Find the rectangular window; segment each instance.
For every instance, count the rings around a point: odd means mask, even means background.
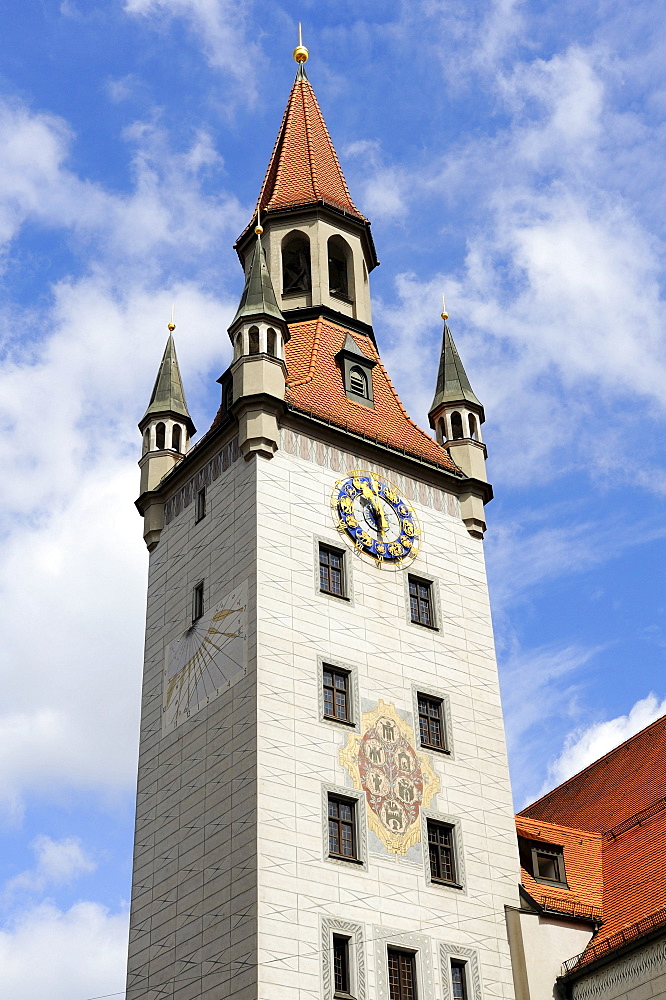
[[[454,838],[454,828],[450,825],[428,819],[427,824],[429,855],[430,873],[433,881],[456,885],[455,845]]]
[[[412,622],[428,626],[434,626],[434,621],[432,611],[432,585],[426,581],[420,580],[410,576],[409,581],[410,611]]]
[[[201,582],[195,586],[193,590],[192,613],[192,618],[193,622],[201,618],[204,613],[204,583]]]
[[[196,522],[202,520],[206,514],[206,492],[205,487],[197,491],[196,504]]]
[[[533,851],[534,863],[534,871],[535,877],[541,880],[557,883],[565,883],[563,854],[560,852],[539,850],[535,848]]]
[[[334,997],[342,996],[346,997],[350,995],[350,984],[349,939],[345,937],[334,935],[333,940],[333,961]]]
[[[442,700],[419,693],[418,698],[420,741],[422,746],[442,750],[446,749],[444,735]]]
[[[350,722],[349,693],[349,672],[323,664],[323,694],[324,714],[325,718],[346,722]]]
[[[466,971],[465,967],[466,963],[454,960],[451,960],[451,969],[452,991],[453,1000],[467,1000],[467,996]]]
[[[415,969],[415,958],[414,954],[388,948],[388,968],[389,1000],[417,1000]]]
[[[343,553],[327,547],[320,544],[319,553],[320,591],[340,597],[344,597],[343,558]]]
[[[355,801],[338,797],[329,794],[328,803],[329,856],[354,861],[358,860],[355,815]]]

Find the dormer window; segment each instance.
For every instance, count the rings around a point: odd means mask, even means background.
[[[519,849],[521,865],[538,882],[568,888],[564,862],[564,850],[562,846],[539,841],[532,841],[519,837]]]
[[[300,233],[296,233],[284,243],[282,251],[283,295],[303,293],[310,291],[311,287],[310,245],[308,239]]]
[[[367,398],[368,396],[368,377],[360,367],[356,366],[350,369],[349,377],[350,391],[355,394]]]

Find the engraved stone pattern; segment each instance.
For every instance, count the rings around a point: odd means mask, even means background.
[[[150,562],[128,975],[127,1000],[214,1000],[256,998],[256,681],[255,606],[256,600],[255,467],[242,461],[220,470],[207,486],[207,515],[197,524],[192,503],[166,525]],[[248,675],[171,733],[162,737],[163,668],[165,647],[182,633],[191,619],[192,586],[204,579],[206,604],[248,582]]]
[[[445,494],[424,485],[422,491],[388,467],[374,467],[402,489],[415,506],[423,532],[422,548],[409,572],[439,581],[440,612],[437,632],[412,626],[406,619],[404,569],[378,568],[336,532],[330,505],[332,486],[349,468],[372,467],[366,457],[328,452],[329,462],[321,462],[321,445],[284,429],[282,451],[257,465],[258,573],[258,708],[259,993],[260,1000],[321,997],[320,915],[424,935],[434,942],[443,937],[478,953],[486,997],[514,998],[503,906],[518,905],[519,870],[482,545],[446,507]],[[339,761],[339,750],[347,744],[348,730],[320,721],[319,660],[356,665],[361,706],[393,703],[413,727],[413,685],[448,694],[456,756],[428,754],[442,785],[430,808],[460,821],[464,851],[466,893],[427,884],[420,842],[404,858],[388,853],[373,839],[366,871],[346,864],[332,865],[322,857],[321,785],[352,788],[351,779]],[[335,539],[353,565],[352,601],[334,601],[313,591],[315,549],[313,538]],[[375,996],[377,969],[374,955],[369,955],[368,996]]]
[[[666,939],[661,939],[637,951],[617,959],[589,975],[574,982],[572,986],[572,1000],[644,1000],[666,996]]]
[[[451,968],[450,967],[451,959],[459,958],[467,963],[468,981],[470,996],[470,1000],[482,1000],[482,991],[478,955],[476,950],[440,942],[440,960],[442,980],[442,994],[443,1000],[452,1000]]]
[[[349,937],[353,943],[351,958],[351,976],[352,994],[356,1000],[366,1000],[366,974],[365,951],[362,925],[338,918],[321,918],[322,994],[323,1000],[332,1000],[334,992],[332,952],[332,940],[334,933]]]

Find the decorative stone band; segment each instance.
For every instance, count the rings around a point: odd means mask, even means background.
[[[370,461],[365,457],[334,447],[308,437],[288,428],[280,428],[280,448],[309,462],[331,470],[336,473],[343,474],[349,470],[361,467],[375,473],[379,476],[390,480],[407,496],[412,500],[435,509],[455,518],[460,518],[460,506],[456,496],[417,480],[412,480],[391,469]]]
[[[168,524],[193,502],[199,490],[207,486],[218,479],[221,473],[225,471],[236,461],[240,458],[240,453],[237,436],[229,441],[197,474],[174,494],[165,504],[164,515],[165,523]]]
[[[608,998],[625,997],[630,990],[646,986],[666,974],[666,939],[662,939],[630,955],[612,961],[609,965],[595,971],[573,983],[571,989],[572,1000],[594,1000],[599,997]],[[646,992],[641,991],[640,996],[648,996]]]

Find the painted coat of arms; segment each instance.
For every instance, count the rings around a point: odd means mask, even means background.
[[[347,744],[339,753],[340,764],[348,770],[355,788],[364,790],[368,807],[368,825],[391,853],[403,855],[421,839],[419,811],[423,806],[427,807],[440,789],[440,783],[426,755],[415,751],[413,730],[398,714],[393,703],[387,704],[380,700],[376,708],[362,715],[361,724],[361,735],[350,734]]]

